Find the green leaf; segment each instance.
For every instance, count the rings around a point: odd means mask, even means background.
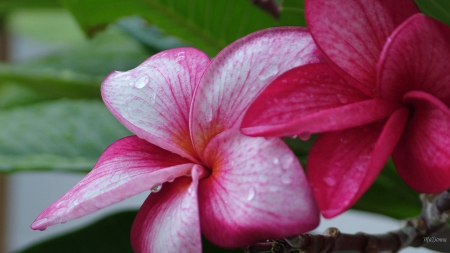
[[[135,211],[127,211],[108,216],[88,226],[64,235],[58,236],[46,241],[38,243],[16,253],[40,253],[44,252],[49,253],[105,253],[133,253],[130,242],[130,236],[131,226],[137,212]]]
[[[153,25],[150,25],[141,18],[137,17],[131,17],[129,18],[124,18],[120,20],[116,23],[117,26],[142,44],[149,49],[149,51],[154,53],[166,50],[168,49],[188,46],[179,40],[173,37],[167,35],[163,33],[160,29]]]
[[[102,81],[108,74],[114,70],[128,70],[136,67],[149,56],[148,52],[138,43],[128,37],[116,28],[112,27],[92,40],[46,56],[31,60],[27,62],[15,64],[0,64],[0,84],[4,84],[5,82],[19,84],[32,90],[48,98],[58,98],[62,97],[73,98],[100,98],[100,85]]]
[[[419,194],[406,185],[402,179],[399,176],[392,161],[389,161],[374,183],[358,202],[352,208],[389,216],[395,218],[401,219],[418,216],[421,211],[421,203],[419,199]]]
[[[422,12],[449,25],[450,25],[450,1],[448,0],[415,0],[416,3],[419,7]]]
[[[4,110],[0,110],[0,124],[3,128],[0,132],[0,171],[7,172],[30,170],[49,170],[86,172],[91,169],[105,148],[117,139],[131,134],[111,114],[101,101],[73,100],[61,100],[31,105]]]
[[[304,8],[304,0],[284,0],[280,12],[280,25],[287,26],[301,26],[306,27],[305,13]]]
[[[40,1],[32,0],[1,0],[0,3],[0,12],[8,11],[9,10],[19,8],[33,8],[40,7],[38,8],[45,7],[60,7],[61,5],[58,0],[38,0]]]
[[[268,14],[256,7],[249,1],[209,0],[205,1],[195,0],[188,1],[184,0],[120,0],[116,1],[102,0],[64,0],[65,5],[70,9],[83,29],[87,34],[92,35],[103,28],[109,23],[121,17],[138,14],[152,24],[156,25],[168,34],[174,35],[213,56],[224,47],[235,40],[247,34],[261,29],[276,26],[277,22]]]

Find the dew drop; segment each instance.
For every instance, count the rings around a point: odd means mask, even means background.
[[[308,141],[310,139],[311,135],[311,133],[309,132],[304,132],[300,134],[299,137],[300,139],[304,141]]]
[[[281,182],[284,184],[290,184],[292,182],[291,178],[289,174],[283,174],[281,178]]]
[[[37,230],[41,231],[45,231],[47,229],[45,228],[42,228]]]
[[[294,157],[292,155],[286,154],[284,155],[283,156],[281,160],[281,167],[286,170],[290,168],[294,160]]]
[[[209,108],[208,110],[207,108],[206,115],[207,122],[211,123],[213,119],[213,113],[212,108]]]
[[[73,206],[75,206],[79,205],[79,200],[77,199],[75,199],[73,203]]]
[[[338,101],[342,104],[346,104],[348,103],[348,99],[344,96],[340,94],[337,94]]]
[[[120,173],[116,173],[118,172],[114,173],[115,174],[111,177],[110,182],[115,183],[119,182],[120,180]]]
[[[170,175],[167,179],[168,182],[173,182],[175,178],[173,175]]]
[[[269,191],[272,192],[278,191],[279,188],[276,186],[271,185],[271,186],[268,187]]]
[[[275,65],[271,65],[273,66],[269,66],[266,70],[265,68],[262,73],[260,73],[259,77],[258,77],[260,81],[264,81],[276,75],[277,75],[278,71],[278,67]]]
[[[266,174],[262,173],[258,175],[258,179],[261,183],[265,183],[269,181],[269,178]]]
[[[330,177],[326,177],[324,178],[323,179],[324,183],[329,186],[331,187],[335,186],[337,182],[334,178]]]
[[[179,52],[177,55],[176,61],[179,61],[177,62],[184,60],[185,60],[186,56],[185,58],[185,52]]]
[[[278,161],[280,160],[276,157],[272,159],[274,160],[272,161],[274,165],[275,164],[279,164],[280,161]]]
[[[292,139],[296,139],[298,136],[299,135],[295,135],[291,136]]]
[[[149,80],[149,77],[145,75],[141,77],[134,82],[134,87],[140,89],[144,88],[147,84]]]
[[[157,96],[156,92],[153,92],[151,96],[150,97],[150,102],[153,104],[157,103],[156,102],[156,94]]]
[[[152,190],[150,191],[155,193],[160,191],[162,187],[162,185],[159,185],[151,189]]]
[[[247,196],[246,200],[249,201],[253,200],[255,197],[256,193],[254,189],[252,188],[250,188],[250,189]]]
[[[283,79],[282,82],[283,84],[287,84],[288,83],[287,79]]]

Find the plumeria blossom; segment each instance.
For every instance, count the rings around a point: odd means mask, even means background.
[[[139,211],[131,230],[131,241],[135,252],[201,252],[201,233],[218,246],[236,248],[269,238],[281,238],[298,234],[312,229],[319,223],[319,211],[300,164],[288,147],[278,138],[249,137],[240,133],[239,127],[245,112],[250,104],[262,90],[276,78],[277,74],[297,66],[318,60],[319,52],[309,33],[301,28],[274,28],[257,32],[240,39],[224,49],[212,61],[202,52],[192,48],[173,49],[154,55],[136,68],[126,72],[113,72],[103,82],[101,92],[106,105],[117,119],[136,135],[120,139],[106,149],[93,169],[83,180],[41,213],[32,225],[32,229],[40,229],[86,215],[139,193],[153,189],[158,192],[151,193]]]
[[[305,0],[306,19],[312,36],[328,62],[312,64],[295,68],[278,77],[252,105],[243,120],[243,133],[253,136],[287,136],[298,135],[304,138],[313,133],[322,133],[314,144],[308,157],[307,174],[322,213],[326,217],[332,217],[344,211],[357,201],[373,182],[391,155],[399,174],[410,187],[422,193],[436,193],[450,188],[450,70],[450,27],[420,13],[413,0],[349,0],[343,1]]]

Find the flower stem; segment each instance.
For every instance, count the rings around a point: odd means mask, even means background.
[[[446,191],[440,194],[422,194],[421,197],[423,205],[422,212],[418,217],[407,220],[402,228],[382,234],[374,235],[364,233],[348,234],[342,233],[336,228],[328,228],[322,235],[306,233],[298,236],[276,240],[268,240],[267,242],[259,243],[250,246],[245,250],[249,253],[271,252],[276,253],[284,253],[293,250],[299,250],[303,253],[320,253],[343,252],[349,251],[365,253],[386,252],[396,252],[405,247],[424,247],[438,251],[445,252],[450,252],[450,227],[446,224],[450,217],[450,192]]]

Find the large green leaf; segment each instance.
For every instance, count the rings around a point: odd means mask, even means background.
[[[45,7],[59,7],[61,6],[59,2],[59,0],[38,0],[40,1],[32,0],[1,0],[0,3],[0,12],[2,12],[8,10],[19,8],[26,8]]]
[[[395,218],[402,219],[419,215],[421,211],[421,203],[419,199],[419,194],[406,185],[404,181],[399,176],[392,161],[389,161],[374,183],[358,202],[353,207],[353,208],[365,211],[386,215]]]
[[[203,50],[210,55],[213,56],[224,47],[235,40],[249,33],[265,28],[274,26],[279,23],[269,15],[255,6],[249,1],[207,0],[173,0],[169,1],[163,0],[119,0],[115,1],[103,0],[64,0],[65,5],[69,8],[87,34],[93,34],[118,18],[130,15],[139,15],[152,24],[156,25],[169,34],[175,35],[192,45]]]
[[[48,98],[62,97],[77,98],[100,98],[100,85],[104,77],[114,70],[128,70],[134,68],[147,58],[149,54],[140,44],[126,36],[116,28],[112,27],[91,41],[86,42],[80,45],[73,45],[64,50],[26,62],[14,64],[0,64],[0,85],[6,83],[13,83],[27,87],[43,95]]]
[[[30,170],[45,170],[78,171],[86,172],[91,169],[104,149],[116,140],[130,134],[111,114],[101,101],[77,100],[59,100],[9,109],[0,111],[0,124],[3,128],[0,132],[0,171],[7,172]]]
[[[450,25],[450,1],[448,0],[415,0],[416,3],[419,7],[422,12],[443,22],[449,25]]]

